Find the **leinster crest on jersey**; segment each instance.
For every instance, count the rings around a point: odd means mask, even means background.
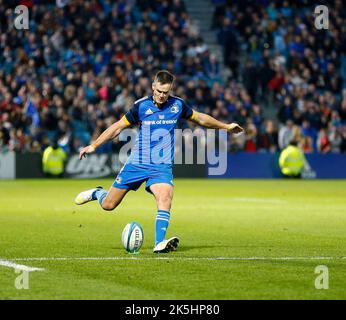
[[[174,113],[178,113],[179,111],[179,106],[177,104],[173,104],[171,107],[171,112]]]

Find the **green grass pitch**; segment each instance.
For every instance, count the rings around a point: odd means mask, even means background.
[[[174,199],[168,236],[178,235],[182,242],[177,252],[157,256],[152,253],[156,207],[153,197],[142,188],[136,192],[130,192],[119,207],[112,213],[102,211],[97,202],[76,206],[73,201],[76,193],[100,184],[108,188],[113,180],[21,180],[0,182],[0,260],[37,268],[45,269],[29,273],[29,288],[20,290],[15,287],[16,274],[14,269],[0,264],[0,299],[218,299],[346,299],[346,181],[222,180],[194,180],[176,179]],[[129,221],[136,221],[142,224],[145,238],[140,254],[128,255],[121,245],[121,231]],[[329,289],[315,289],[315,268],[320,265],[326,265],[329,273]],[[27,258],[46,258],[38,260]]]

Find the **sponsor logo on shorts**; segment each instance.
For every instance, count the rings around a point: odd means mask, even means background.
[[[122,180],[122,178],[121,177],[117,177],[115,180],[115,181],[117,184],[121,184]]]

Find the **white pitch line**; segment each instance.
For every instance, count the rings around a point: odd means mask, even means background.
[[[137,260],[169,260],[192,261],[254,261],[258,260],[263,261],[277,261],[300,260],[342,260],[346,259],[346,255],[345,257],[149,257],[130,256],[126,257],[40,257],[14,258],[10,260],[17,261],[98,261]]]
[[[17,264],[7,260],[4,260],[0,259],[0,266],[2,266],[17,269],[15,270],[20,270],[28,272],[39,271],[43,271],[46,269],[40,268],[32,267],[24,265]]]

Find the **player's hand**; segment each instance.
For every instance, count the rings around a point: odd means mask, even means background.
[[[82,148],[79,154],[79,158],[81,161],[84,156],[85,158],[87,154],[95,152],[96,148],[94,147],[96,146],[90,145],[89,146]]]
[[[244,129],[236,123],[232,123],[228,125],[227,131],[231,133],[239,133],[244,132]]]

